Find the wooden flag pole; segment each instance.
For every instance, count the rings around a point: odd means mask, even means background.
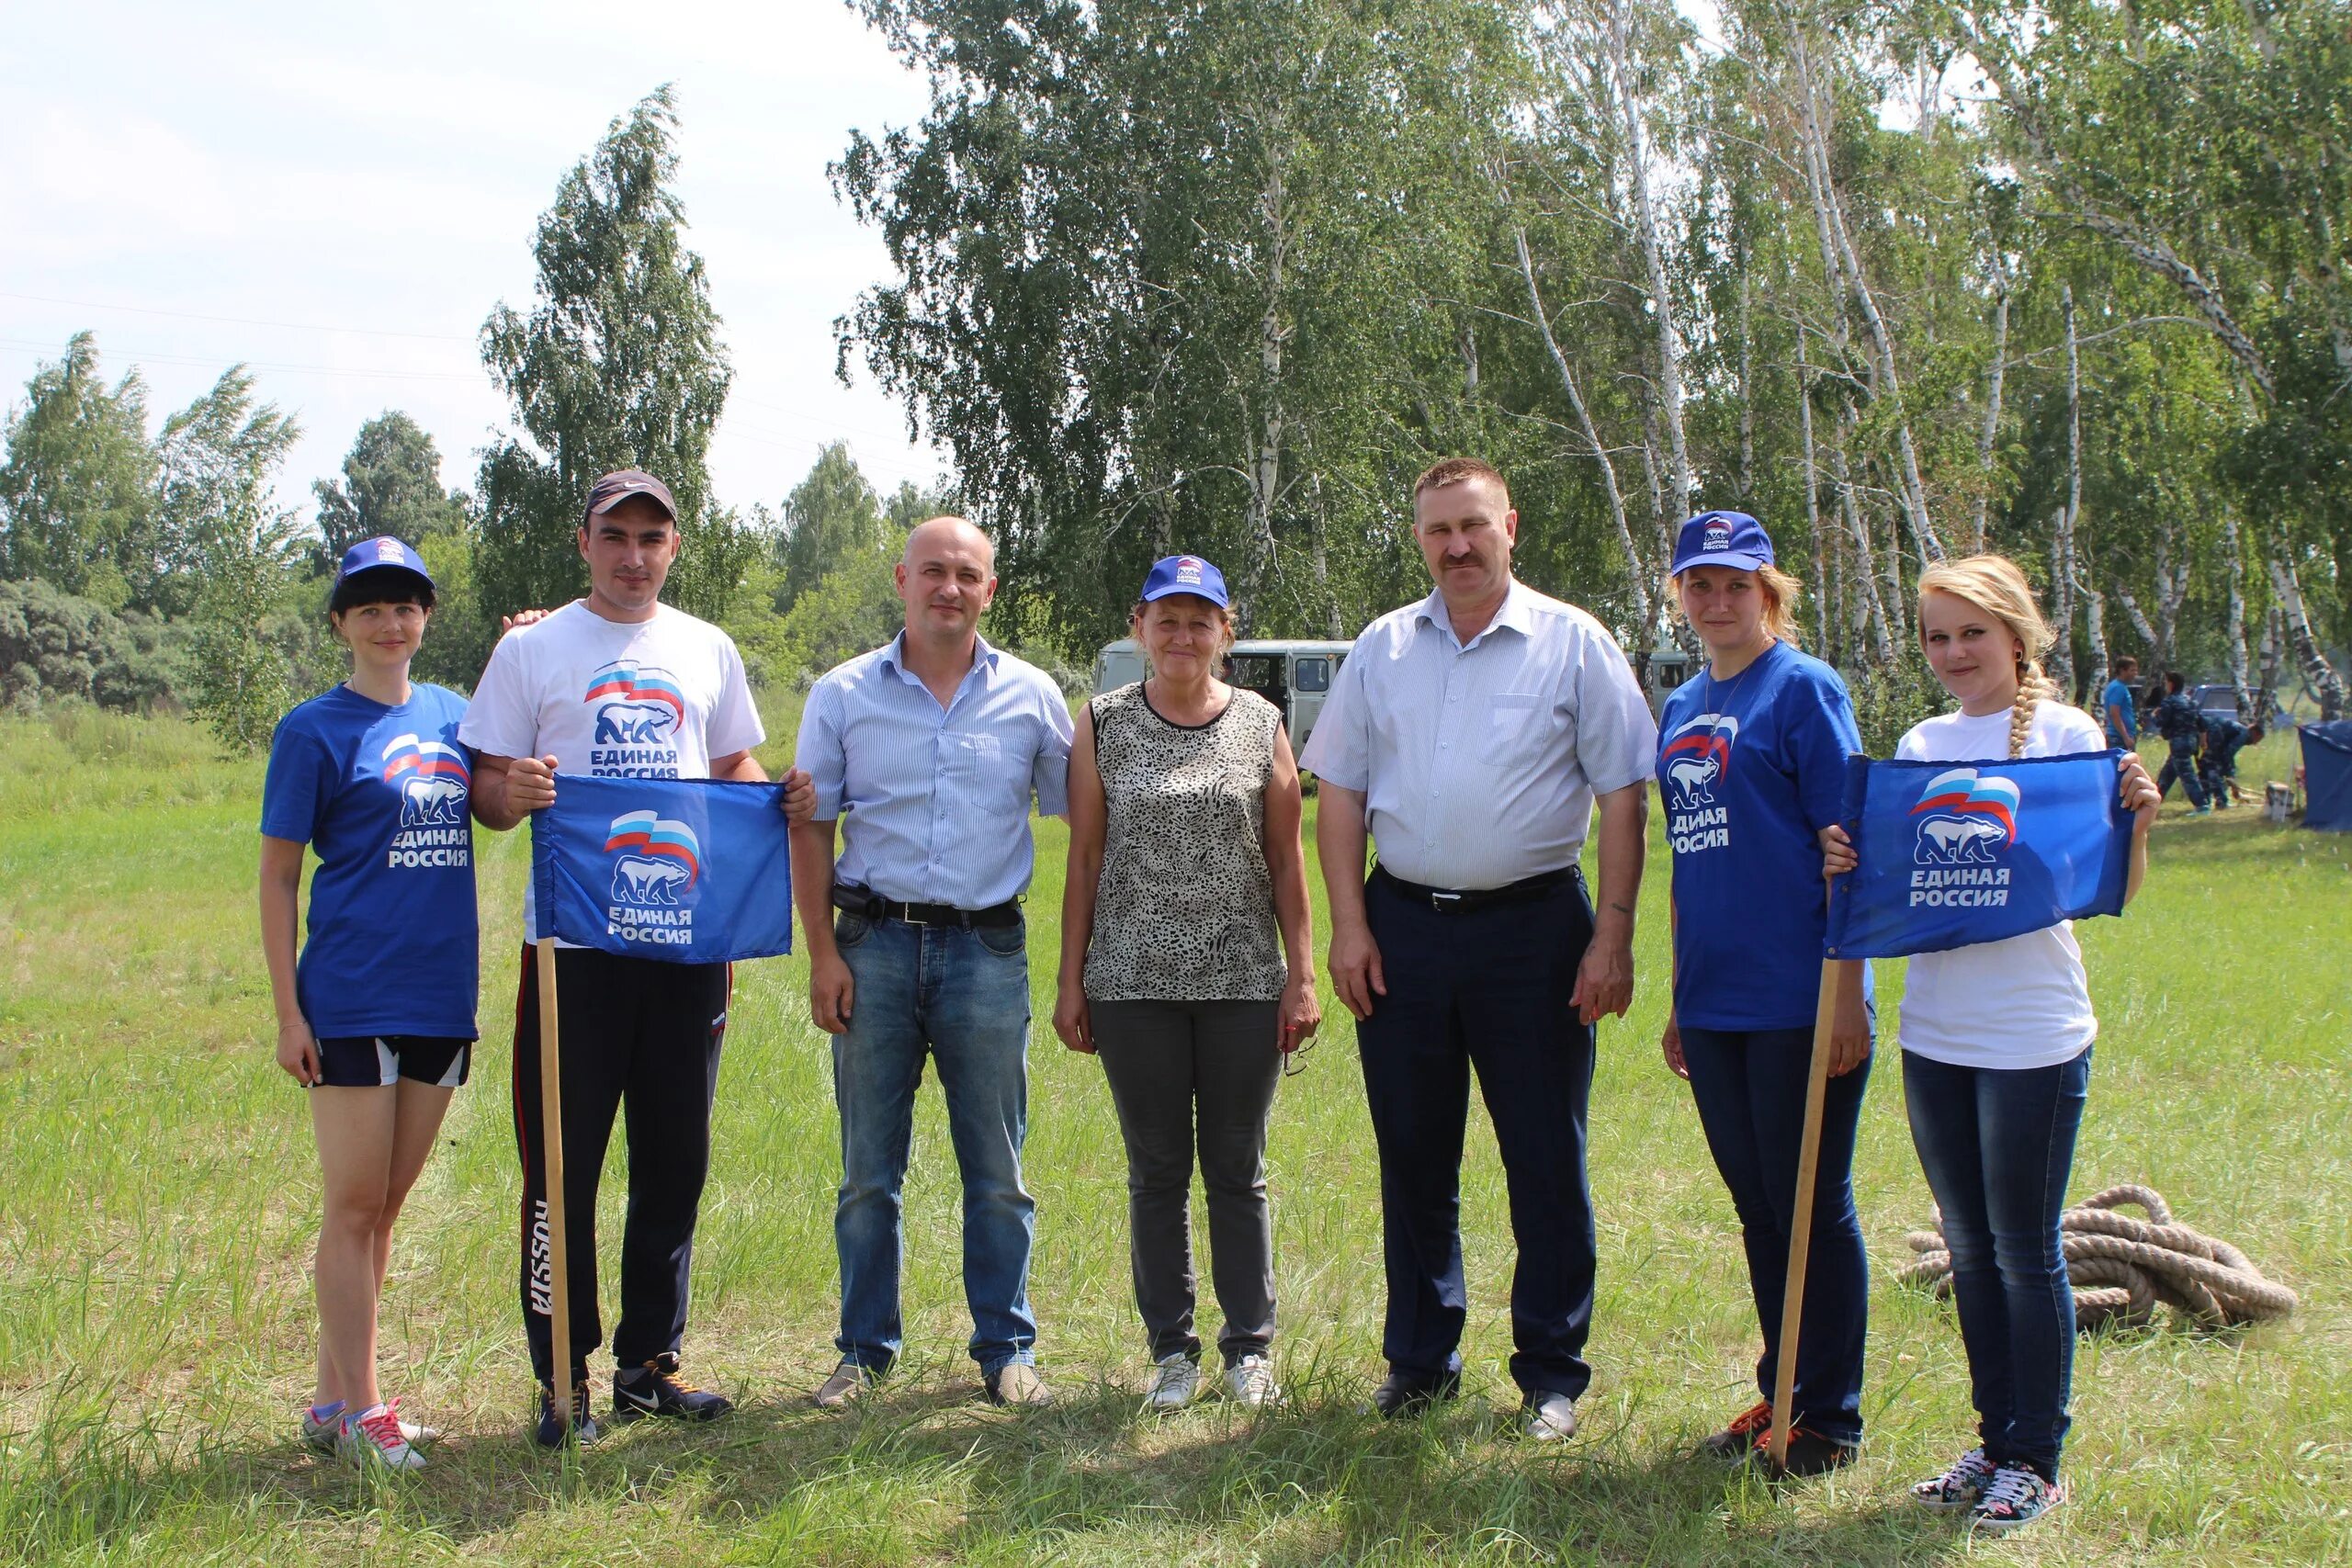
[[[1790,1251],[1786,1271],[1768,1456],[1776,1469],[1785,1465],[1792,1418],[1798,1350],[1826,1093],[1835,1020],[1844,986],[1858,982],[1855,961],[1825,959],[1821,971],[1791,1225]]]
[[[569,1293],[568,1254],[560,1077],[559,1017],[556,948],[552,937],[543,936],[535,943],[538,1008],[545,1206],[551,1284],[549,1295],[553,1367],[552,1386],[560,1420],[571,1423],[573,1399]]]

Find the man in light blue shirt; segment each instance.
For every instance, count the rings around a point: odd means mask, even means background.
[[[2135,747],[2138,734],[2134,699],[2130,682],[2139,673],[2136,659],[2124,655],[2114,661],[2113,677],[2102,692],[2101,703],[2105,731],[2110,745],[2130,750]]]
[[[1657,728],[1623,653],[1592,615],[1517,583],[1510,569],[1518,524],[1502,475],[1476,458],[1434,464],[1415,485],[1415,533],[1437,591],[1375,621],[1357,637],[1300,761],[1323,784],[1317,834],[1330,911],[1329,975],[1353,1015],[1381,1169],[1388,1374],[1373,1396],[1383,1417],[1410,1416],[1459,1392],[1467,1301],[1459,1224],[1459,1176],[1472,1072],[1488,1106],[1507,1179],[1518,1261],[1511,1290],[1512,1376],[1523,1393],[1521,1430],[1538,1442],[1569,1438],[1591,1371],[1583,1358],[1594,1298],[1596,1236],[1585,1160],[1597,1020],[1626,1011],[1633,987],[1632,940]],[[1577,863],[1598,808],[1598,911]],[[1364,875],[1367,835],[1379,865]]]
[[[815,781],[815,820],[793,827],[793,882],[810,963],[810,1011],[831,1036],[844,1168],[835,1214],[842,1293],[838,1366],[813,1396],[823,1408],[843,1407],[888,1371],[900,1349],[901,1189],[909,1156],[913,1100],[927,1055],[938,1069],[964,1190],[964,1280],[975,1326],[969,1348],[992,1403],[1038,1407],[1051,1397],[1033,1367],[1035,1327],[1026,1298],[1035,1206],[1022,1184],[1030,992],[1020,902],[1034,868],[1029,808],[1064,815],[1072,723],[1065,696],[1045,673],[978,638],[978,625],[996,589],[991,542],[964,519],[942,516],[915,528],[894,573],[906,626],[888,646],[832,669],[810,689],[795,758]]]

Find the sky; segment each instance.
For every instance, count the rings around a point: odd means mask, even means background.
[[[498,301],[527,311],[534,299],[533,232],[560,178],[639,97],[668,82],[678,95],[681,193],[736,376],[710,458],[717,496],[727,505],[778,504],[828,441],[843,439],[877,489],[936,478],[942,456],[908,441],[903,411],[858,368],[851,388],[836,379],[833,321],[890,271],[880,239],[835,201],[825,170],[856,128],[874,133],[920,118],[925,89],[840,0],[468,5],[413,0],[398,7],[261,3],[218,6],[0,0],[0,88],[8,105],[9,145],[0,179],[0,403],[21,403],[25,381],[79,329],[94,330],[109,381],[135,365],[148,384],[153,422],[199,396],[234,362],[253,367],[259,394],[297,416],[304,432],[280,478],[281,501],[312,516],[311,479],[335,476],[361,423],[389,409],[403,409],[435,438],[447,487],[471,489],[479,454],[510,415],[480,361],[478,330]]]

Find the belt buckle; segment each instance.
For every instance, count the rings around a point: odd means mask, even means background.
[[[1456,912],[1464,901],[1464,896],[1461,892],[1432,890],[1429,896],[1433,911],[1441,914]]]
[[[915,905],[911,902],[902,902],[899,907],[902,922],[919,928],[927,929],[933,923],[915,914]]]

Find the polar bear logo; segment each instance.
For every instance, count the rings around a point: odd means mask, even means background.
[[[593,745],[639,745],[659,743],[666,738],[674,716],[668,707],[659,703],[622,701],[606,704],[598,709]]]
[[[1984,864],[1993,863],[1993,850],[2008,838],[2006,829],[1996,821],[1984,818],[1934,816],[1921,822],[1916,857],[1917,864]]]
[[[676,892],[692,879],[688,866],[675,860],[627,854],[616,862],[612,892],[614,901],[639,905],[676,906]]]
[[[463,807],[468,794],[464,781],[445,775],[411,776],[402,784],[401,826],[404,828],[456,826],[461,821]]]
[[[1668,777],[1678,791],[1679,807],[1690,807],[1713,804],[1712,784],[1721,773],[1721,761],[1716,755],[1709,754],[1700,757],[1684,757],[1674,761],[1668,766]]]

